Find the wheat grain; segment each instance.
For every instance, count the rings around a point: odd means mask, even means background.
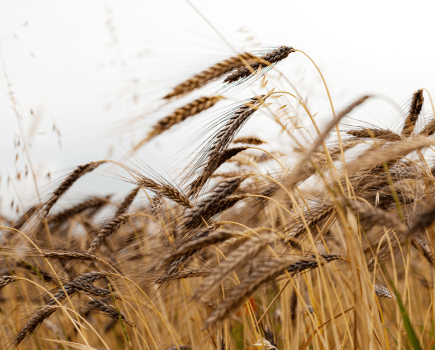
[[[286,242],[292,242],[297,241],[301,239],[301,235],[306,231],[307,225],[310,230],[317,225],[325,218],[333,212],[335,208],[335,204],[324,204],[306,211],[304,214],[305,224],[301,217],[298,218],[298,223],[294,224],[285,231],[289,233],[287,233]]]
[[[81,288],[85,290],[89,283],[93,283],[97,281],[107,274],[106,272],[97,271],[93,271],[84,274],[78,277],[70,282],[63,285],[63,288],[59,288],[53,296],[57,301],[61,302],[65,300],[66,296],[65,292],[70,296],[76,293]],[[47,300],[46,305],[57,305],[56,301],[49,296],[47,296],[43,299]]]

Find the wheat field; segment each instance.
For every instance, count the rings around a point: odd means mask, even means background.
[[[186,159],[179,174],[171,182],[155,171],[103,158],[81,165],[43,190],[36,203],[30,203],[18,219],[2,216],[0,292],[1,320],[0,337],[3,348],[38,349],[204,349],[435,349],[435,295],[433,271],[435,260],[432,250],[435,217],[433,144],[435,131],[434,106],[428,90],[410,91],[410,100],[396,120],[394,130],[382,129],[351,117],[378,95],[366,95],[348,104],[346,108],[336,111],[330,97],[330,119],[319,120],[300,95],[278,88],[276,82],[285,80],[276,65],[291,64],[291,56],[302,55],[318,70],[326,94],[330,96],[326,80],[308,54],[296,48],[282,46],[251,52],[239,52],[182,81],[159,100],[172,111],[148,128],[131,150],[131,155],[155,138],[164,139],[177,124],[177,133],[183,133],[183,122],[210,118],[198,133],[196,151]],[[114,201],[111,195],[85,197],[68,206],[62,202],[76,182],[108,172],[110,167],[120,170],[119,180],[132,185],[122,201]],[[269,140],[244,132],[244,125],[258,115],[266,116],[268,123],[278,125],[279,137],[286,139],[286,147],[274,149]],[[262,92],[243,101],[233,99],[233,90],[247,89],[254,81]],[[217,87],[213,93],[189,99],[211,83]],[[184,106],[171,108],[180,99],[189,100]],[[423,117],[425,109],[432,117]]]

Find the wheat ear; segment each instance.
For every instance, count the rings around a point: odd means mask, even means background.
[[[118,230],[120,226],[127,222],[129,218],[135,214],[121,214],[108,222],[102,227],[95,238],[92,242],[87,252],[92,255],[96,250],[107,238]]]
[[[234,290],[229,293],[221,304],[220,303],[214,312],[207,318],[203,327],[204,329],[208,328],[214,324],[221,321],[227,317],[230,312],[239,306],[245,299],[248,296],[263,284],[278,276],[286,270],[288,271],[291,276],[318,267],[318,261],[314,258],[304,258],[296,262],[294,257],[284,257],[282,258],[278,258],[266,263],[262,266],[258,268]],[[341,256],[337,255],[323,255],[321,259],[321,263],[327,263],[334,260],[341,259]]]
[[[261,95],[253,98],[247,103],[242,106],[232,115],[224,126],[216,135],[210,147],[209,147],[205,156],[205,163],[202,170],[203,174],[207,174],[207,177],[201,176],[203,178],[203,182],[199,183],[194,181],[190,186],[188,197],[190,197],[196,193],[204,184],[204,183],[212,173],[216,170],[221,158],[222,152],[226,149],[228,145],[234,138],[240,129],[254,113],[255,111],[259,109],[269,95]]]
[[[13,347],[17,347],[27,338],[32,335],[39,326],[60,307],[56,305],[46,305],[36,311],[33,315],[20,330],[15,336],[13,342]]]
[[[402,135],[406,136],[410,136],[414,130],[416,123],[421,112],[424,100],[423,95],[423,90],[421,89],[422,90],[417,90],[413,95],[411,102],[411,104],[407,117],[406,117],[404,126],[402,130]]]
[[[184,229],[192,229],[202,224],[203,219],[207,220],[214,215],[216,211],[214,207],[216,205],[223,199],[234,192],[240,185],[245,178],[235,178],[231,179],[227,179],[218,184],[207,196],[207,197],[198,203],[197,205],[187,212],[184,218]]]
[[[260,145],[266,143],[266,142],[259,138],[254,136],[249,136],[245,137],[241,137],[237,138],[232,142],[235,143],[242,143],[247,144]]]
[[[426,136],[430,136],[434,134],[435,132],[435,120],[431,120],[423,129],[419,134],[420,135]]]
[[[50,258],[55,259],[72,260],[93,261],[97,262],[106,263],[106,261],[94,255],[88,253],[74,252],[62,252],[51,251],[47,252],[43,252],[42,257]]]
[[[192,295],[193,300],[199,298],[213,290],[214,286],[219,286],[222,281],[234,270],[241,267],[246,264],[254,258],[269,244],[273,242],[274,238],[253,238],[233,252],[214,270],[213,274],[209,277],[196,289]]]
[[[118,320],[120,319],[131,327],[135,327],[132,321],[131,321],[127,318],[123,312],[113,306],[98,299],[92,298],[91,300],[87,302],[87,305],[94,310],[96,310],[108,317],[114,319]]]
[[[46,296],[45,300],[48,300],[46,304],[34,313],[30,320],[19,330],[14,338],[13,345],[15,348],[28,337],[50,316],[59,308],[56,301],[50,297]],[[54,294],[54,298],[59,302],[65,301],[66,296],[65,291],[69,296],[74,294],[78,291],[77,286],[86,287],[88,283],[92,283],[96,281],[107,273],[94,271],[94,272],[87,273],[66,284]]]
[[[62,211],[56,214],[52,215],[47,218],[48,223],[52,224],[56,224],[61,223],[68,219],[77,215],[88,209],[95,209],[100,208],[109,202],[110,195],[103,197],[93,197],[86,200]]]
[[[192,205],[187,197],[185,196],[178,190],[174,187],[168,184],[164,184],[162,185],[153,180],[150,179],[142,175],[139,175],[140,179],[138,181],[138,185],[147,188],[151,190],[157,194],[161,193],[160,194],[169,199],[187,208],[191,208]]]
[[[232,232],[227,230],[218,230],[218,231],[211,233],[204,237],[198,238],[181,246],[178,250],[165,256],[160,263],[159,266],[165,266],[175,261],[179,258],[183,256],[199,250],[207,246],[208,246],[223,242],[228,239],[237,235]]]
[[[303,215],[307,226],[311,229],[320,223],[324,219],[331,214],[335,210],[335,206],[332,202],[328,204],[324,204],[306,211]],[[304,222],[300,216],[298,219],[298,223],[292,225],[291,228],[286,230],[288,233],[286,238],[286,242],[290,242],[301,239],[301,235],[305,232],[306,226]]]
[[[392,299],[396,299],[395,296],[393,296],[387,288],[376,284],[374,287],[375,294],[379,297],[389,298]]]
[[[19,279],[17,276],[10,276],[6,275],[4,276],[0,276],[0,290],[2,289],[9,284]]]
[[[224,79],[224,83],[232,83],[244,78],[246,78],[250,76],[258,70],[267,67],[284,59],[288,57],[291,52],[295,52],[293,48],[284,46],[280,47],[264,55],[256,62],[250,63],[250,67],[241,67],[231,74]]]
[[[381,139],[389,141],[396,141],[401,140],[401,136],[389,130],[376,129],[372,128],[366,128],[368,129],[346,131],[346,133],[353,136],[357,138],[370,138]]]
[[[83,165],[76,168],[61,184],[53,193],[51,197],[45,204],[43,211],[43,217],[46,217],[54,205],[65,192],[82,176],[94,170],[100,165],[104,163],[104,161],[100,161],[98,162],[94,162]]]
[[[191,190],[188,195],[190,197],[194,192],[198,192],[206,183],[207,181],[220,166],[241,152],[249,148],[245,146],[246,147],[238,147],[230,148],[225,150],[221,153],[217,162],[210,164],[202,174],[190,184]]]
[[[117,210],[114,216],[117,217],[126,212],[131,205],[138,193],[140,189],[140,186],[136,187],[124,198],[124,199],[117,209]]]
[[[168,130],[172,127],[197,114],[214,106],[214,105],[225,97],[217,95],[219,96],[201,97],[193,101],[188,104],[177,109],[174,112],[160,120],[153,126],[151,131],[147,135],[145,139],[139,142],[139,144],[134,147],[134,151],[140,147],[145,143],[157,136]]]
[[[349,173],[359,171],[381,163],[386,163],[392,160],[405,156],[415,150],[430,146],[434,143],[434,141],[422,136],[414,136],[406,139],[381,148],[366,152],[355,160],[347,164],[346,168]]]
[[[361,219],[365,219],[377,225],[382,226],[396,230],[398,232],[405,232],[409,229],[406,225],[401,222],[397,216],[384,210],[367,205],[354,201],[349,201],[348,205],[359,214]]]
[[[198,277],[205,277],[210,276],[210,274],[214,271],[208,268],[198,268],[196,269],[189,269],[165,275],[155,281],[156,284],[161,284],[166,282],[169,280],[182,279]]]
[[[213,80],[221,77],[235,69],[244,66],[242,59],[249,62],[255,57],[248,53],[243,53],[216,64],[186,80],[174,87],[172,91],[163,98],[166,99],[170,99],[175,97],[179,97],[188,93],[192,92],[192,91],[205,85]]]

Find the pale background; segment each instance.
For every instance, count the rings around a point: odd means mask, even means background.
[[[144,117],[136,125],[126,123],[155,107],[154,101],[164,95],[169,88],[191,74],[232,54],[231,50],[201,17],[184,0],[60,1],[0,1],[0,136],[1,212],[9,212],[12,197],[24,207],[36,200],[33,181],[28,179],[17,180],[16,175],[24,172],[27,162],[21,150],[17,162],[14,142],[20,133],[9,93],[6,74],[17,105],[26,138],[32,144],[30,155],[43,196],[53,189],[43,175],[50,171],[53,179],[58,179],[80,164],[108,157],[126,162],[132,145],[146,132],[156,117]],[[416,89],[427,88],[435,97],[434,1],[292,1],[192,0],[192,2],[232,45],[238,49],[285,45],[300,49],[308,53],[323,71],[337,110],[364,93],[375,93],[388,97],[403,107]],[[304,97],[309,96],[310,108],[326,118],[330,115],[329,104],[318,76],[311,63],[300,54],[293,54],[279,67],[300,90]],[[148,166],[170,178],[175,165],[184,159],[179,149],[188,136],[181,127],[165,138],[160,138],[143,149],[132,162]],[[130,188],[107,168],[89,178],[85,184],[71,189],[71,198],[94,192],[124,192]],[[394,106],[386,101],[364,108],[359,117],[378,125],[388,125]],[[250,128],[267,133],[267,127],[253,123]],[[426,114],[430,115],[430,105],[426,103]]]

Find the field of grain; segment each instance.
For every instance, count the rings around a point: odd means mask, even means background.
[[[249,52],[239,52],[182,81],[157,101],[170,112],[146,130],[142,139],[129,150],[132,155],[153,140],[174,132],[182,135],[184,121],[199,122],[205,114],[208,121],[196,134],[195,151],[183,163],[180,172],[170,181],[156,170],[128,162],[123,163],[104,158],[82,164],[38,193],[36,203],[29,203],[19,219],[1,216],[0,337],[3,348],[38,349],[128,349],[198,350],[225,349],[435,349],[435,291],[433,271],[435,260],[432,249],[435,214],[435,167],[433,153],[435,126],[433,101],[427,90],[410,91],[409,102],[397,116],[394,130],[378,128],[352,117],[361,107],[380,96],[366,95],[350,102],[343,110],[335,110],[324,76],[307,53],[286,45]],[[295,88],[287,91],[276,86],[293,86],[279,71],[279,66],[299,54],[318,72],[324,93],[329,98],[331,114],[327,120],[318,119]],[[69,206],[65,200],[76,183],[103,173],[112,174],[116,168],[118,179],[132,186],[122,201],[115,201],[110,194],[77,199]],[[244,132],[244,124],[260,115],[280,130],[275,137],[286,140],[282,149],[275,149],[267,139]],[[233,91],[248,90],[253,82],[258,85],[260,93],[242,101],[233,98]],[[25,157],[28,146],[24,140],[20,146]],[[32,167],[26,175],[37,178]],[[191,98],[202,90],[210,93]],[[203,90],[212,83],[214,90]]]

